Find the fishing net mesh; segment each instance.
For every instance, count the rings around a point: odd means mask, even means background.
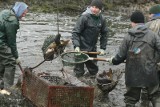
[[[62,61],[64,66],[72,66],[76,64],[82,63],[87,61],[89,57],[87,54],[79,52],[66,52],[68,53],[64,53],[61,55]]]

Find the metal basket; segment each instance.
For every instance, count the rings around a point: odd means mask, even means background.
[[[93,107],[94,92],[94,88],[92,87],[87,86],[85,87],[67,86],[59,86],[53,85],[48,81],[40,78],[34,74],[30,71],[24,71],[26,72],[23,80],[22,89],[22,94],[27,98],[35,105],[38,107]]]

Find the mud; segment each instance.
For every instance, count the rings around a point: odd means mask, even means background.
[[[33,67],[40,63],[42,60],[43,62],[43,57],[41,49],[44,40],[47,36],[52,35],[56,35],[57,33],[57,19],[56,14],[38,14],[30,13],[26,18],[21,21],[21,27],[18,33],[17,43],[18,47],[19,55],[22,62],[22,67],[24,68],[28,66],[29,67]],[[110,65],[106,62],[98,62],[99,68],[99,72],[106,71],[110,69],[108,68],[112,68],[114,74],[114,78],[116,81],[118,77],[118,83],[114,90],[109,93],[108,98],[106,101],[101,102],[100,99],[102,95],[101,96],[101,91],[96,88],[95,90],[95,94],[94,107],[122,107],[124,106],[123,97],[124,91],[125,93],[124,77],[123,72],[122,74],[124,68],[124,64],[122,64],[118,66],[114,66]],[[109,25],[108,26],[110,30],[108,44],[106,52],[107,54],[104,56],[97,56],[100,57],[110,57],[115,54],[121,41],[122,40],[124,35],[128,28],[128,22],[121,22],[121,18],[117,16],[109,16],[106,14],[107,21]],[[73,17],[60,14],[59,17],[59,22],[58,22],[60,30],[60,34],[62,35],[62,39],[67,40],[67,39],[71,39],[71,32],[78,17],[78,16]],[[73,67],[63,67],[61,60],[59,56],[57,59],[43,63],[43,64],[35,69],[33,70],[36,72],[60,72],[61,69],[64,68],[69,74],[74,75],[73,72]],[[95,81],[87,78],[83,78],[84,82],[85,82],[89,85],[95,86],[96,87]],[[17,67],[16,71],[15,84],[17,79],[21,73],[18,67]],[[69,45],[66,48],[66,50],[73,50],[72,42],[70,41]],[[109,22],[113,22],[110,25]],[[123,19],[122,17],[122,20],[127,21]],[[119,75],[121,74],[122,76]]]
[[[50,35],[55,35],[58,33],[57,30],[57,25],[58,23],[59,25],[60,34],[62,35],[62,39],[67,40],[71,40],[71,34],[71,32],[78,17],[79,16],[67,16],[63,14],[59,14],[59,20],[57,24],[57,20],[57,17],[55,13],[51,14],[37,13],[29,13],[26,18],[25,18],[21,21],[20,22],[20,28],[17,35],[17,44],[19,53],[19,57],[21,61],[22,68],[29,67],[33,67],[35,66],[44,60],[41,48],[42,48],[43,42],[46,37]],[[95,86],[95,94],[94,107],[124,107],[123,94],[125,93],[124,72],[124,63],[121,64],[117,66],[110,65],[110,64],[106,62],[102,62],[98,61],[99,68],[99,72],[107,71],[111,68],[113,70],[114,80],[118,82],[115,88],[108,94],[108,98],[104,101],[99,100],[101,96],[102,96],[100,91],[96,86],[94,78],[93,80],[84,77],[81,79],[89,85]],[[114,55],[117,51],[120,44],[129,27],[129,21],[127,17],[128,16],[124,16],[120,13],[115,13],[115,14],[112,11],[105,13],[105,17],[106,16],[109,29],[109,36],[108,43],[106,51],[106,55],[97,57],[110,57]],[[64,67],[63,65],[60,56],[52,61],[49,61],[45,62],[41,65],[33,70],[33,71],[38,73],[43,72],[51,73],[52,72],[58,72],[58,74],[63,67],[69,74],[74,75],[73,72],[73,67]],[[15,96],[20,96],[20,98],[16,99],[14,100],[12,97],[8,99],[10,99],[16,102],[17,103],[8,102],[9,106],[5,106],[5,105],[2,107],[25,107],[22,104],[25,98],[19,94],[20,92],[21,91],[16,91],[14,95]],[[17,82],[17,80],[20,76],[22,74],[19,67],[17,65],[15,79],[15,85]],[[73,46],[71,41],[70,42],[69,44],[66,48],[66,50],[73,50]],[[5,102],[4,103],[9,100],[7,100],[3,101],[4,97],[0,98],[1,102]],[[32,107],[30,104],[29,106],[25,106],[28,107]],[[98,47],[99,49],[99,44]],[[137,106],[138,107],[138,103]]]

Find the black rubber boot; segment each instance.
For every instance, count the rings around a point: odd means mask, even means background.
[[[0,88],[1,90],[4,89],[4,82],[1,78],[0,80]]]
[[[150,101],[148,100],[149,101],[145,100],[147,101],[142,101],[140,105],[140,107],[149,107],[149,105]]]
[[[10,67],[6,67],[5,70],[3,79],[4,83],[4,88],[10,88],[14,83],[15,67],[11,66]]]
[[[126,104],[126,107],[135,107],[135,105],[131,104]]]

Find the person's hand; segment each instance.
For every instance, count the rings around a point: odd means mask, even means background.
[[[106,58],[106,61],[109,62],[110,65],[113,65],[112,60],[114,57],[113,56],[109,58]]]
[[[78,47],[76,47],[75,50],[75,52],[80,52],[80,48]]]
[[[17,66],[19,64],[21,64],[21,62],[17,57],[16,62]]]
[[[99,50],[100,54],[98,55],[104,55],[105,54],[105,50],[101,49]]]

